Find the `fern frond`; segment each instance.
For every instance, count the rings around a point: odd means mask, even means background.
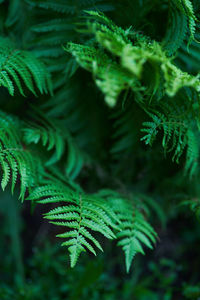
[[[71,14],[75,14],[76,8],[76,6],[74,5],[70,5],[64,1],[60,0],[55,3],[55,1],[50,1],[52,0],[46,1],[40,1],[26,0],[26,2],[35,7],[38,7],[46,9],[50,9],[54,11],[64,13]]]
[[[44,32],[60,31],[63,30],[72,30],[74,29],[74,25],[68,22],[67,21],[67,20],[63,18],[64,19],[54,19],[50,21],[44,22],[40,24],[38,24],[32,27],[32,30],[39,33]]]
[[[185,41],[177,54],[177,58],[176,60],[179,65],[188,70],[192,73],[197,74],[199,71],[200,58],[199,54],[200,48],[200,44],[195,42],[196,41],[191,41],[189,48],[188,50],[188,46],[186,41]],[[196,32],[196,37],[199,41],[200,39],[200,28],[199,24],[198,24]]]
[[[198,167],[199,161],[199,146],[198,142],[199,134],[195,134],[197,133],[193,130],[188,130],[187,133],[187,142],[188,146],[186,154],[186,159],[185,170],[187,174],[188,172],[191,178],[196,171]]]
[[[143,245],[151,249],[153,248],[152,244],[156,243],[156,238],[157,234],[149,223],[145,220],[144,215],[140,212],[140,208],[138,207],[136,201],[133,199],[133,202],[123,197],[119,194],[115,192],[107,190],[102,190],[99,194],[104,196],[113,208],[116,214],[120,221],[119,226],[120,230],[121,231],[117,232],[118,246],[121,246],[125,254],[125,258],[126,268],[127,272],[129,272],[134,256],[138,253],[144,254]]]
[[[47,151],[53,151],[55,148],[55,151],[51,157],[46,160],[45,166],[49,166],[58,162],[62,159],[67,149],[67,159],[65,163],[65,172],[67,176],[71,179],[75,179],[80,172],[84,164],[89,163],[89,158],[78,146],[68,130],[63,126],[55,119],[50,119],[41,112],[37,111],[34,115],[34,122],[26,122],[26,126],[23,130],[24,134],[24,141],[27,145],[33,143],[37,145],[40,141]]]
[[[55,225],[67,227],[70,230],[62,234],[56,236],[67,239],[62,245],[67,246],[70,253],[71,266],[74,267],[81,252],[88,250],[96,256],[95,246],[101,250],[102,249],[98,240],[94,237],[92,232],[97,232],[109,239],[115,238],[115,235],[112,230],[114,228],[118,228],[116,222],[117,217],[107,203],[103,199],[91,196],[92,195],[86,195],[75,192],[62,185],[49,184],[42,187],[36,188],[28,198],[30,200],[36,200],[40,203],[64,203],[63,205],[53,209],[45,214],[45,218]],[[115,220],[113,217],[114,214]]]
[[[27,16],[26,4],[24,1],[16,0],[11,0],[9,3],[8,8],[8,12],[5,24],[7,27],[11,27],[15,25],[15,28],[13,28],[14,32],[19,26],[18,27],[19,23],[21,28],[22,27]]]
[[[114,10],[114,9],[113,5],[102,0],[80,0],[77,5],[72,0],[65,2],[67,1],[62,0],[56,1],[57,2],[51,0],[45,1],[39,0],[41,1],[31,0],[26,0],[27,3],[34,7],[37,7],[45,9],[50,10],[64,14],[74,15],[77,14],[77,10],[82,10],[84,9],[93,10],[95,9],[103,11],[110,11]]]
[[[0,86],[5,86],[13,97],[15,90],[15,86],[18,88],[20,93],[24,96],[24,86],[30,90],[36,96],[36,87],[42,95],[44,93],[52,92],[51,82],[49,74],[46,69],[42,62],[37,59],[29,52],[16,49],[14,45],[7,39],[1,37],[0,41],[1,45],[0,46]]]
[[[113,143],[110,151],[113,156],[115,157],[119,155],[120,157],[122,152],[123,153],[128,152],[128,156],[133,151],[135,144],[137,140],[135,131],[133,131],[134,126],[138,126],[137,125],[135,121],[136,116],[134,113],[136,108],[134,104],[127,101],[127,106],[126,104],[122,111],[121,106],[118,108],[116,108],[116,111],[112,113],[111,117],[113,125],[113,133],[112,137],[113,139]]]
[[[41,164],[39,159],[35,157],[27,150],[25,148],[21,142],[22,134],[18,120],[0,111],[0,133],[1,131],[0,140],[0,162],[2,170],[2,179],[1,184],[3,191],[10,181],[11,183],[11,189],[13,193],[18,177],[20,180],[20,197],[23,201],[26,191],[32,187],[38,182],[43,172]]]
[[[49,151],[55,148],[55,152],[51,158],[46,162],[46,166],[54,163],[60,160],[65,150],[65,144],[64,135],[59,127],[51,121],[45,118],[44,114],[40,113],[37,114],[34,114],[34,122],[27,122],[27,124],[23,131],[24,133],[24,140],[26,144],[30,144],[33,143],[37,144],[41,141],[43,146],[46,147],[47,151]]]
[[[136,34],[133,35],[134,43],[129,40],[127,31],[120,28],[116,29],[112,22],[105,17],[106,26],[98,22],[98,18],[102,19],[102,15],[96,12],[93,14],[97,20],[93,23],[88,25],[89,30],[94,34],[96,39],[99,44],[99,48],[95,47],[79,45],[80,44],[69,43],[66,50],[72,54],[80,65],[94,74],[96,83],[105,95],[105,100],[111,107],[115,106],[119,94],[124,90],[130,89],[136,94],[136,98],[141,102],[142,96],[155,94],[162,83],[166,94],[171,97],[175,96],[180,89],[186,86],[194,88],[198,93],[200,90],[200,81],[198,76],[193,76],[177,68],[166,55],[159,43],[150,40],[143,36]],[[147,82],[142,86],[143,75],[147,64],[150,69],[153,78],[147,78]],[[103,48],[111,54],[109,55],[101,49]],[[161,74],[163,74],[164,80],[164,85],[163,80]],[[93,13],[89,12],[90,16]]]
[[[164,38],[162,42],[164,49],[166,49],[168,55],[172,55],[179,49],[183,42],[185,38],[187,30],[187,16],[180,11],[177,7],[172,4],[171,3],[170,7],[168,24],[167,31]]]
[[[128,273],[129,272],[133,259],[137,253],[145,254],[142,245],[144,245],[148,248],[153,249],[152,243],[156,243],[156,234],[153,229],[145,219],[143,215],[136,209],[131,211],[130,211],[132,207],[128,206],[126,212],[123,208],[123,211],[119,211],[120,218],[121,222],[121,228],[120,226],[121,231],[116,235],[119,240],[118,245],[121,246],[125,254],[126,269]],[[124,207],[124,203],[123,206]]]
[[[200,199],[195,197],[188,197],[191,199],[183,201],[179,204],[182,206],[185,206],[190,208],[193,213],[198,217],[196,218],[200,218]]]
[[[179,119],[178,114],[176,115],[170,116],[170,112],[168,110],[168,116],[165,115],[159,112],[153,113],[148,112],[148,115],[152,118],[152,122],[144,122],[142,126],[146,126],[140,130],[146,134],[140,140],[144,140],[146,144],[152,145],[160,129],[163,131],[162,145],[165,153],[169,152],[173,152],[172,160],[178,163],[181,156],[186,149],[186,156],[185,171],[191,175],[189,176],[193,176],[197,168],[199,155],[199,146],[197,142],[198,138],[197,139],[198,134],[194,129],[193,124],[188,124],[186,120],[184,121]]]
[[[72,61],[70,57],[66,58],[66,53],[63,51],[62,46],[67,41],[74,41],[78,42],[81,38],[79,33],[75,29],[77,22],[83,15],[85,10],[93,10],[110,11],[114,10],[114,6],[107,1],[103,0],[96,0],[92,1],[82,0],[74,4],[74,1],[60,1],[56,2],[52,1],[42,1],[28,0],[27,3],[35,12],[37,7],[39,17],[31,29],[33,33],[31,42],[30,42],[34,55],[46,63],[49,72],[53,73],[54,79],[53,86],[54,84],[54,89],[61,88],[65,89],[66,82],[74,72],[74,60]],[[44,15],[41,23],[40,11]],[[51,15],[51,19],[49,22],[49,15]]]
[[[190,33],[192,39],[195,40],[196,23],[197,19],[194,13],[193,5],[191,1],[189,0],[172,0],[172,3],[178,8],[180,12],[186,16],[188,20],[188,26]]]
[[[70,42],[68,46],[65,50],[71,53],[76,58],[78,63],[84,68],[92,72],[96,78],[96,84],[102,91],[105,95],[105,100],[108,105],[112,107],[116,105],[117,98],[122,91],[128,87],[132,87],[132,89],[137,91],[140,89],[138,84],[137,79],[131,78],[128,71],[122,69],[104,53],[100,50],[95,49],[88,46],[77,45]]]

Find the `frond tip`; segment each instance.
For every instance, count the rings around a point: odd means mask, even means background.
[[[141,207],[137,207],[136,203],[136,199],[131,199],[127,199],[117,193],[113,191],[102,191],[104,196],[110,204],[113,209],[119,220],[119,229],[115,236],[118,240],[118,246],[121,246],[124,252],[125,256],[125,262],[127,273],[128,273],[132,264],[133,259],[137,253],[144,254],[143,245],[148,248],[153,249],[153,244],[155,244],[157,235],[152,226],[146,221],[144,216],[140,210]]]
[[[118,233],[117,236],[120,241],[118,242],[118,246],[121,246],[125,254],[126,269],[128,273],[129,272],[134,256],[138,253],[140,253],[144,255],[144,251],[142,245],[142,244],[148,248],[153,249],[152,243],[156,243],[156,235],[154,230],[144,218],[144,217],[136,208],[135,211],[132,215],[132,218],[130,218],[130,212],[126,222],[121,222],[121,232]],[[124,215],[121,215],[122,220],[124,219]]]

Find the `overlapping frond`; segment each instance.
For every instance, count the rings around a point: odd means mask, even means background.
[[[159,162],[160,154],[160,147],[149,153],[140,140],[141,130],[144,134],[141,140],[151,146],[156,139],[160,139],[165,154],[170,153],[172,160],[178,163],[185,154],[185,171],[191,178],[198,171],[200,142],[199,135],[200,122],[199,113],[200,93],[199,66],[199,45],[194,40],[200,36],[196,18],[191,0],[174,0],[157,3],[160,1],[132,1],[131,7],[136,7],[136,12],[128,17],[135,16],[133,28],[126,21],[118,22],[118,11],[112,15],[121,28],[101,12],[111,12],[117,6],[114,1],[96,0],[64,1],[38,0],[13,1],[5,8],[5,25],[0,24],[0,30],[3,37],[10,30],[10,37],[16,36],[16,41],[27,50],[20,50],[8,39],[0,38],[0,86],[6,87],[12,97],[18,91],[14,108],[9,102],[4,105],[4,111],[14,111],[22,120],[0,111],[0,164],[2,173],[1,184],[3,190],[10,182],[12,191],[18,182],[20,187],[20,198],[47,205],[51,210],[44,215],[46,220],[66,230],[56,236],[64,239],[63,246],[68,247],[72,268],[76,265],[78,258],[82,252],[88,251],[96,255],[96,249],[102,250],[101,238],[117,239],[125,254],[126,270],[130,269],[134,256],[138,253],[144,254],[145,247],[151,249],[156,240],[156,233],[148,221],[150,214],[148,208],[149,202],[163,223],[164,217],[155,197],[155,203],[148,195],[149,191],[159,190],[155,186],[159,173],[155,166],[157,177],[149,172],[154,163],[153,154]],[[169,11],[167,30],[165,22],[153,33],[158,21],[153,21],[151,34],[149,27],[150,18],[156,13],[161,14],[156,5],[166,17]],[[24,105],[24,113],[22,109],[21,98],[28,92],[44,94],[41,98],[29,97],[34,105]],[[30,24],[20,18],[24,11],[30,16]],[[19,38],[21,27],[26,24],[29,31]],[[193,207],[199,212],[199,201],[195,199]],[[90,83],[91,76],[88,72],[92,73],[95,84]],[[107,106],[102,100],[102,94],[104,95]],[[102,190],[105,186],[114,190]],[[53,79],[51,88],[50,73]],[[20,10],[25,4],[26,10]],[[123,6],[123,1],[116,1]],[[191,41],[189,55],[188,45]],[[15,15],[19,9],[21,14]],[[84,187],[85,193],[79,185]]]
[[[6,38],[1,38],[0,41],[0,86],[5,86],[13,97],[16,87],[17,87],[20,93],[24,96],[24,87],[31,91],[35,96],[38,90],[41,94],[51,92],[51,83],[50,76],[42,62],[35,58],[30,52],[19,50]]]
[[[111,11],[115,8],[110,2],[103,0],[97,0],[91,1],[83,0],[76,2],[70,0],[66,1],[45,1],[25,0],[36,12],[36,9],[43,14],[42,21],[37,21],[31,28],[33,35],[31,42],[34,49],[33,51],[36,56],[44,61],[48,66],[49,71],[54,74],[54,83],[53,81],[54,88],[62,87],[65,85],[69,75],[73,74],[74,70],[74,61],[70,59],[70,55],[66,60],[66,54],[61,47],[68,41],[80,41],[80,35],[76,30],[76,24],[82,15],[84,10],[92,10]]]
[[[129,200],[117,193],[112,191],[107,190],[103,190],[99,193],[105,197],[113,209],[119,219],[119,226],[120,230],[117,232],[118,246],[121,246],[125,254],[125,258],[126,268],[127,272],[129,272],[134,256],[138,253],[144,254],[143,245],[151,249],[153,248],[153,245],[156,241],[156,234],[152,226],[149,224],[140,210],[141,206],[137,207],[138,203],[137,201],[134,201],[134,195],[133,199]]]
[[[171,152],[173,153],[172,160],[178,163],[180,158],[184,151],[186,151],[186,157],[185,170],[192,176],[195,172],[198,166],[199,153],[199,149],[198,138],[199,134],[194,122],[188,123],[187,119],[184,120],[179,117],[178,112],[176,116],[176,114],[170,115],[170,111],[168,109],[168,115],[160,112],[148,112],[148,115],[151,117],[152,121],[143,123],[144,128],[140,130],[146,134],[140,139],[145,141],[146,144],[152,145],[156,137],[161,129],[163,133],[162,141],[162,145],[165,153]]]
[[[13,193],[15,186],[18,179],[20,180],[20,197],[23,201],[26,191],[35,185],[39,180],[42,175],[42,167],[40,164],[40,159],[35,157],[21,142],[22,138],[22,134],[19,121],[15,118],[0,111],[0,163],[2,171],[2,175],[1,184],[3,191],[10,181],[11,185],[11,189]]]
[[[76,2],[75,4],[73,0],[64,1],[64,0],[55,1],[57,2],[51,0],[47,1],[41,1],[43,0],[38,1],[32,0],[27,0],[25,1],[33,6],[55,11],[60,12],[64,14],[69,14],[73,15],[77,14],[77,10],[82,10],[87,7],[89,9],[95,9],[95,8],[102,11],[106,11],[113,10],[113,6],[109,3],[106,4],[103,0],[80,0],[77,4]]]
[[[70,254],[71,266],[74,267],[81,252],[88,250],[96,255],[95,246],[101,250],[103,249],[97,239],[93,236],[94,232],[100,233],[104,236],[109,239],[115,238],[115,234],[113,232],[113,228],[116,229],[118,228],[116,223],[117,217],[110,206],[102,199],[91,195],[86,195],[83,193],[76,192],[71,190],[65,186],[60,184],[49,184],[35,189],[29,197],[30,200],[36,200],[40,203],[59,203],[58,207],[51,210],[45,214],[45,218],[49,220],[53,224],[66,227],[69,231],[56,236],[67,239],[62,245],[64,246],[68,246]],[[37,200],[41,198],[41,200]]]
[[[177,60],[176,58],[177,63],[183,67],[183,68],[188,70],[192,73],[196,74],[199,72],[200,58],[199,54],[200,48],[200,44],[195,41],[191,41],[189,48],[188,50],[187,41],[185,41],[180,48],[178,53],[177,54]],[[200,27],[198,23],[197,26],[196,33],[196,37],[199,41],[200,39]]]
[[[145,254],[142,245],[144,245],[148,248],[153,249],[153,245],[156,241],[156,234],[154,230],[151,226],[145,219],[143,215],[137,209],[133,210],[129,203],[126,203],[127,207],[125,209],[124,198],[118,205],[119,210],[118,211],[119,217],[121,221],[121,231],[117,235],[118,240],[119,238],[118,246],[121,246],[125,254],[125,259],[127,272],[129,272],[133,259],[137,253]]]
[[[137,102],[141,100],[145,96],[154,95],[158,90],[158,88],[163,89],[168,96],[173,97],[182,88],[186,86],[191,87],[200,92],[200,82],[198,76],[193,76],[179,69],[166,55],[160,44],[154,41],[151,41],[144,36],[132,33],[132,42],[129,38],[129,30],[124,30],[119,27],[116,29],[115,25],[105,17],[95,12],[88,12],[89,15],[97,19],[88,25],[90,32],[93,33],[100,47],[95,47],[69,43],[66,50],[73,55],[81,66],[93,73],[97,85],[105,95],[105,99],[109,106],[114,107],[118,97],[123,90],[132,90],[136,95]],[[151,73],[151,78],[145,78],[145,72],[148,67]],[[101,24],[102,20],[107,24]],[[102,48],[106,50],[104,52]],[[99,22],[99,17],[101,22]]]
[[[133,202],[121,196],[116,192],[109,190],[102,190],[95,194],[91,195],[86,194],[81,191],[75,191],[63,184],[50,181],[44,185],[33,190],[27,199],[45,204],[54,204],[58,206],[50,210],[44,217],[49,220],[53,225],[62,226],[68,230],[56,236],[65,239],[62,246],[67,246],[70,253],[71,266],[74,267],[77,262],[79,255],[87,250],[96,255],[96,248],[103,250],[95,234],[98,233],[109,239],[119,239],[118,245],[123,247],[125,254],[127,271],[128,273],[133,259],[136,253],[143,253],[142,243],[150,249],[155,242],[156,234],[152,227],[145,219],[139,207],[137,209],[137,201]]]
[[[188,24],[189,31],[192,39],[195,40],[195,36],[196,26],[197,18],[195,15],[192,1],[188,0],[172,0],[172,5],[174,5],[179,9],[180,13],[184,14],[186,16]]]
[[[162,42],[162,43],[168,54],[168,55],[172,55],[179,49],[183,42],[186,36],[187,30],[187,16],[178,9],[174,4],[170,2],[169,13],[168,25],[166,34]]]
[[[31,144],[32,143],[37,144],[41,141],[42,145],[49,151],[55,148],[55,152],[52,157],[48,160],[46,164],[49,165],[54,163],[60,160],[65,150],[65,144],[64,135],[59,127],[51,121],[47,119],[46,120],[44,115],[39,115],[35,114],[34,117],[35,120],[32,122],[27,122],[27,125],[25,129],[24,127],[24,140],[27,144]]]
[[[72,179],[74,179],[78,175],[84,164],[86,164],[89,160],[88,156],[79,148],[69,131],[63,126],[55,119],[50,119],[45,116],[42,112],[34,114],[34,121],[30,122],[26,122],[26,126],[23,130],[24,134],[23,138],[26,144],[37,144],[40,142],[45,147],[47,151],[53,151],[52,156],[46,160],[45,166],[49,166],[58,162],[66,156],[67,156],[67,159],[64,159],[64,167],[66,175]]]

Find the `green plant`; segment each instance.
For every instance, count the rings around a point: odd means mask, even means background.
[[[0,3],[0,81],[2,101],[0,115],[0,146],[1,184],[3,191],[10,184],[12,193],[17,185],[20,189],[19,198],[23,201],[28,199],[35,210],[35,203],[45,204],[46,210],[43,217],[53,224],[66,229],[56,235],[64,240],[62,245],[69,248],[71,267],[75,266],[81,253],[87,251],[96,255],[98,250],[103,251],[104,238],[115,240],[125,253],[126,270],[129,272],[134,256],[138,253],[144,254],[146,249],[154,247],[158,239],[156,231],[159,222],[166,226],[166,219],[170,219],[174,206],[170,203],[191,205],[199,213],[199,191],[198,184],[199,172],[200,130],[199,103],[200,83],[198,69],[200,45],[199,47],[198,1],[183,0],[157,1],[122,1],[86,0],[76,1],[51,1],[19,0]],[[119,12],[127,4],[130,9],[124,16]],[[167,21],[159,27],[159,17],[160,13]],[[153,216],[157,216],[156,222]]]

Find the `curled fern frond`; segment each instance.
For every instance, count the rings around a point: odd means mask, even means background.
[[[192,40],[196,40],[195,37],[196,26],[197,18],[195,15],[193,6],[192,1],[188,0],[172,0],[172,5],[174,5],[178,8],[181,13],[185,15],[188,21],[188,26],[191,37]]]
[[[187,16],[180,11],[177,7],[172,4],[171,4],[169,10],[170,8],[169,15],[168,26],[166,34],[162,42],[164,49],[166,49],[168,55],[172,55],[179,49],[183,42],[185,38],[187,31]]]
[[[81,66],[90,71],[93,72],[97,86],[100,88],[105,95],[105,100],[108,105],[112,107],[116,105],[116,101],[120,93],[129,86],[135,90],[139,90],[137,79],[131,78],[128,71],[122,69],[104,53],[100,50],[93,48],[87,46],[77,45],[73,43],[69,43],[68,48],[64,48],[71,53],[76,57],[77,61]]]
[[[116,105],[117,99],[121,92],[128,89],[132,90],[135,94],[138,102],[146,96],[152,97],[162,87],[166,94],[173,98],[180,89],[187,86],[193,88],[198,92],[200,91],[200,81],[198,76],[194,76],[184,72],[176,66],[166,54],[159,42],[151,41],[143,35],[133,34],[133,41],[129,40],[127,31],[126,31],[115,25],[105,17],[95,12],[93,14],[96,18],[93,23],[88,25],[89,30],[95,36],[98,46],[94,47],[81,45],[73,43],[69,43],[65,49],[73,55],[78,63],[84,68],[93,73],[96,83],[104,94],[106,102],[112,107]],[[145,78],[145,72],[148,67],[153,76]],[[104,24],[99,23],[99,18],[105,20]],[[90,15],[93,13],[89,12]]]

